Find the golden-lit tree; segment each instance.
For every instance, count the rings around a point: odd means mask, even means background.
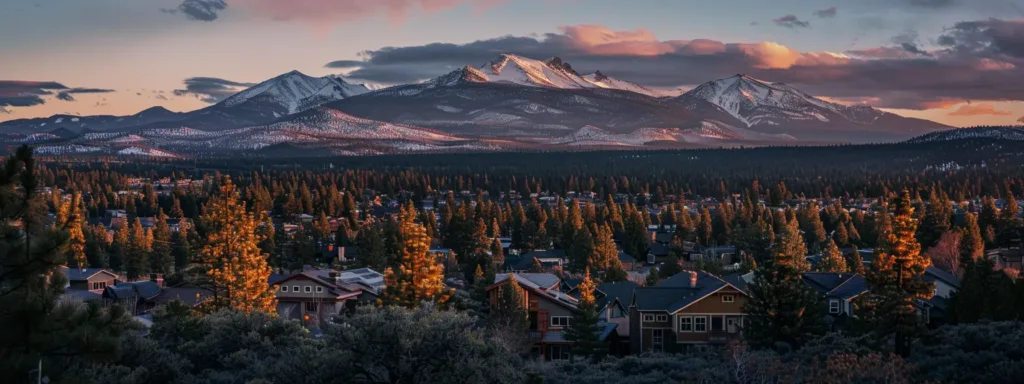
[[[244,203],[240,199],[234,185],[228,177],[223,177],[219,191],[204,207],[204,213],[200,220],[208,228],[206,241],[198,257],[205,268],[205,276],[199,280],[215,291],[214,299],[204,304],[208,310],[227,308],[247,313],[258,312],[265,312],[272,315],[276,315],[276,300],[274,288],[267,284],[271,270],[267,262],[268,255],[261,251],[259,244],[262,240],[258,227],[263,221],[262,215],[248,212]]]
[[[824,249],[817,270],[820,272],[835,272],[837,273],[848,272],[848,267],[847,262],[835,242],[836,241],[829,239]]]
[[[83,229],[84,223],[84,210],[80,193],[74,193],[71,199],[66,201],[61,201],[59,207],[57,214],[59,225],[65,226],[68,230],[69,236],[68,265],[75,268],[86,268],[88,263],[85,253],[86,241]]]
[[[389,267],[385,271],[385,281],[386,287],[380,299],[380,304],[415,308],[425,301],[433,302],[443,306],[451,296],[452,291],[444,286],[443,277],[444,268],[439,258],[429,253],[431,239],[427,235],[424,227],[410,219],[402,219],[400,225],[400,231],[402,240],[397,269]]]

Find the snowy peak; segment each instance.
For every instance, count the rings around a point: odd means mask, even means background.
[[[815,119],[824,122],[829,121],[826,115],[839,114],[850,120],[856,119],[846,114],[850,108],[816,98],[782,83],[772,83],[741,74],[705,83],[682,95],[680,99],[694,98],[704,100],[717,106],[750,126],[761,124],[777,125],[781,119],[811,120]]]
[[[530,86],[539,86],[566,89],[595,88],[595,86],[585,80],[567,63],[556,57],[545,61],[541,61],[508,54],[502,54],[496,59],[481,67],[481,71],[486,75],[490,82],[503,83]]]
[[[362,85],[348,83],[338,76],[312,77],[294,70],[263,82],[240,92],[222,101],[218,105],[226,107],[235,107],[256,100],[285,108],[288,114],[296,113],[306,108],[314,107],[327,102],[339,100],[349,97],[368,92],[368,88]]]
[[[654,97],[664,97],[678,95],[678,93],[669,92],[652,89],[630,82],[610,77],[598,71],[592,74],[584,75],[583,79],[599,88],[608,89],[614,89],[628,91]]]

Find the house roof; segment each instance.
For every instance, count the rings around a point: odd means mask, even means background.
[[[632,297],[634,290],[640,286],[636,283],[631,281],[620,281],[622,282],[601,283],[596,288],[601,294],[601,296],[596,303],[599,308],[604,308],[610,303],[616,300],[624,305],[629,302]]]
[[[802,275],[803,280],[808,286],[822,294],[831,297],[849,300],[868,292],[868,286],[862,275],[850,273],[808,272]]]
[[[117,274],[101,268],[62,268],[62,271],[69,281],[79,281],[86,280],[95,275],[101,273],[106,273],[117,279]]]
[[[665,245],[659,243],[655,243],[650,246],[649,253],[658,256],[664,256],[669,254],[669,247]]]
[[[618,259],[623,263],[632,262],[636,262],[636,259],[632,256],[621,251],[618,254]]]
[[[553,289],[557,288],[561,280],[555,275],[547,273],[515,273],[516,279],[519,282],[528,286],[545,290]],[[495,285],[507,279],[509,274],[505,273],[495,275]]]
[[[640,311],[665,311],[671,313],[677,312],[728,286],[732,287],[744,294],[746,293],[718,277],[705,272],[696,272],[698,277],[696,287],[690,285],[690,271],[684,271],[667,279],[655,287],[635,288],[633,296],[633,303]]]
[[[157,296],[152,300],[159,303],[165,303],[175,300],[179,300],[188,306],[193,307],[213,296],[213,291],[207,289],[196,287],[186,287],[176,287],[166,288]]]
[[[92,291],[84,290],[65,290],[65,296],[67,297],[76,299],[85,302],[102,299],[102,295],[98,293]]]
[[[135,297],[140,297],[147,300],[157,297],[161,292],[161,288],[156,282],[148,281],[136,281],[138,282],[122,283],[117,284],[114,286],[109,286],[104,289],[103,296],[118,299],[123,299]]]
[[[566,251],[562,249],[553,249],[549,250],[534,250],[523,254],[522,257],[531,261],[532,264],[532,258],[545,259],[566,259],[567,255]]]
[[[936,267],[930,266],[925,271],[923,278],[928,281],[941,282],[958,289],[960,288],[960,281],[958,277],[950,273]]]

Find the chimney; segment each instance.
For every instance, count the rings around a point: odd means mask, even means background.
[[[690,275],[690,287],[695,288],[697,287],[698,276],[697,272],[693,271],[687,271]]]
[[[328,272],[329,276],[329,277],[333,278],[337,278],[339,272],[332,270]]]
[[[164,281],[163,274],[159,273],[151,273],[150,276],[150,281],[151,281],[156,283],[158,287],[163,288],[164,286]]]

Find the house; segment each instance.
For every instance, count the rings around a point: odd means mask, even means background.
[[[639,266],[635,258],[625,252],[619,251],[618,256],[617,256],[622,266],[625,271],[630,271],[634,270]]]
[[[936,324],[945,321],[948,309],[948,302],[953,293],[957,292],[960,288],[960,281],[958,277],[937,267],[931,266],[924,271],[923,279],[934,283],[934,287],[933,296],[928,300],[922,303],[921,309],[927,317],[929,323]]]
[[[729,265],[741,262],[736,246],[717,246],[715,247],[706,247],[693,250],[687,255],[688,259],[687,261],[694,262],[702,260],[717,260],[723,265]]]
[[[854,299],[868,292],[868,286],[866,281],[861,275],[853,273],[844,273],[811,272],[802,274],[803,281],[810,287],[825,297],[827,308],[827,321],[832,324],[833,328],[838,328],[844,326],[850,317],[854,317],[853,304]]]
[[[276,287],[277,307],[278,315],[284,318],[301,319],[304,325],[316,327],[342,311],[349,302],[368,301],[375,300],[379,287],[383,285],[383,275],[369,269],[353,270],[346,274],[333,270],[311,269],[286,276],[272,275],[269,283]]]
[[[114,286],[119,276],[108,270],[100,268],[70,268],[64,267],[62,271],[68,281],[67,290],[90,291],[100,293],[108,286]]]
[[[516,282],[524,289],[529,321],[529,338],[533,345],[533,353],[547,360],[561,360],[569,358],[571,351],[571,342],[564,339],[564,333],[577,307],[577,299],[560,290],[561,282],[556,275],[545,273],[505,273],[496,275],[494,283],[486,289],[492,308],[499,303],[500,287],[508,284],[510,275],[514,275]],[[617,340],[615,323],[603,322],[599,324],[601,340]]]
[[[567,261],[567,255],[565,250],[559,249],[553,250],[536,250],[524,253],[518,256],[510,255],[506,256],[504,269],[506,272],[515,273],[530,271],[533,266],[533,259],[535,258],[539,260],[545,271],[552,271],[556,266],[561,268]]]
[[[739,338],[744,319],[742,308],[749,298],[745,292],[719,277],[703,272],[684,271],[667,279],[655,287],[635,288],[630,304],[629,337],[631,353],[637,354],[645,352],[675,352],[684,350],[691,345],[722,344]]]
[[[147,281],[123,282],[105,288],[102,293],[102,299],[106,305],[116,305],[120,306],[133,316],[148,312],[156,306],[154,299],[160,295],[162,290],[162,275],[158,274],[151,274],[151,279]]]
[[[606,323],[615,324],[618,341],[617,343],[611,343],[609,353],[620,356],[629,353],[629,330],[630,326],[629,305],[635,289],[639,287],[637,283],[630,281],[601,283],[596,286],[595,293],[596,304],[602,321]]]

